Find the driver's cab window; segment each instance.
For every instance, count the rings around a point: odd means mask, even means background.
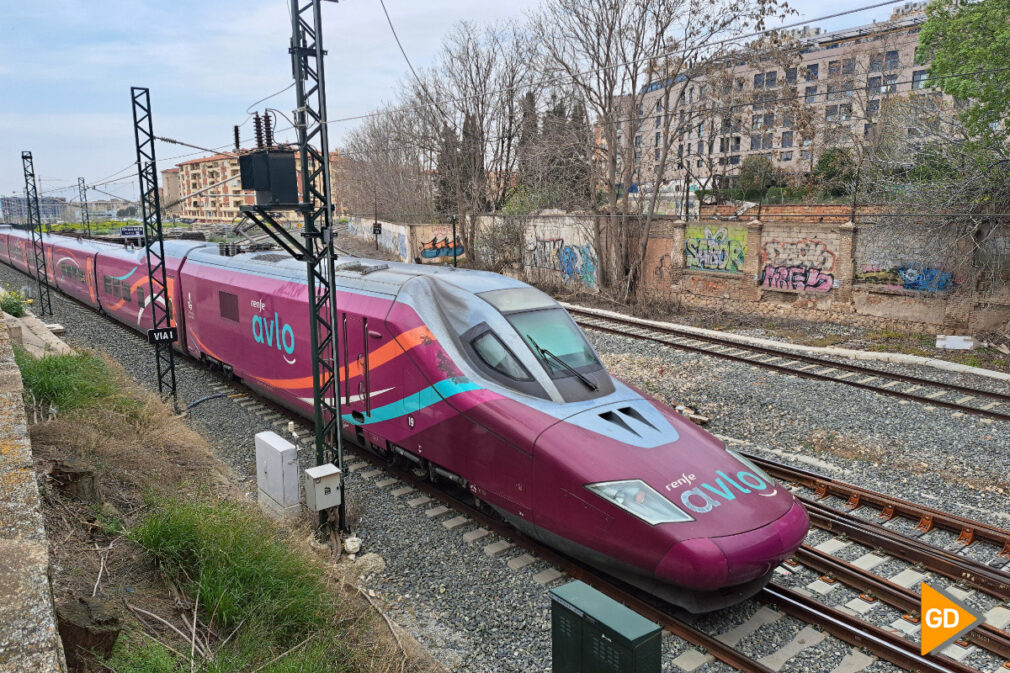
[[[496,371],[512,379],[519,381],[531,381],[532,378],[525,368],[506,347],[497,336],[490,332],[486,332],[471,341],[474,350],[483,362]]]

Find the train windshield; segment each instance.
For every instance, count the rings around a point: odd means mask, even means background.
[[[581,332],[564,309],[559,307],[505,314],[506,319],[510,322],[548,372],[553,376],[570,374],[569,368],[576,369],[598,369],[602,366]]]

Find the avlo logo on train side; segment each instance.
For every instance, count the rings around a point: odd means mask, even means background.
[[[292,327],[281,319],[278,313],[274,312],[272,317],[268,316],[254,315],[251,324],[253,338],[256,343],[275,348],[281,353],[284,360],[287,364],[292,365],[296,363],[296,358],[290,357],[295,351],[295,335]],[[265,306],[261,299],[259,302],[251,303],[262,311]]]

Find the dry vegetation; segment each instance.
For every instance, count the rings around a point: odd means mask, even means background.
[[[113,656],[102,661],[91,653],[81,653],[92,669],[123,673],[192,671],[277,673],[300,671],[438,671],[420,648],[389,624],[332,560],[327,548],[309,543],[309,529],[283,529],[266,520],[231,482],[227,468],[211,454],[207,442],[155,396],[135,386],[116,363],[92,355],[56,356],[65,360],[37,361],[18,353],[32,415],[44,420],[30,427],[52,559],[52,582],[57,603],[98,595],[124,622]],[[86,477],[90,471],[95,476],[95,489]]]

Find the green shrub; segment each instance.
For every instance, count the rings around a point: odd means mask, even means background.
[[[24,316],[28,305],[31,301],[19,290],[15,290],[7,289],[0,299],[0,308],[6,313],[14,317],[19,318]]]
[[[34,397],[36,404],[45,407],[51,406],[61,411],[83,407],[104,402],[117,393],[116,377],[110,370],[104,360],[92,354],[56,354],[35,358],[22,349],[15,348],[15,358],[21,373],[25,390]]]

